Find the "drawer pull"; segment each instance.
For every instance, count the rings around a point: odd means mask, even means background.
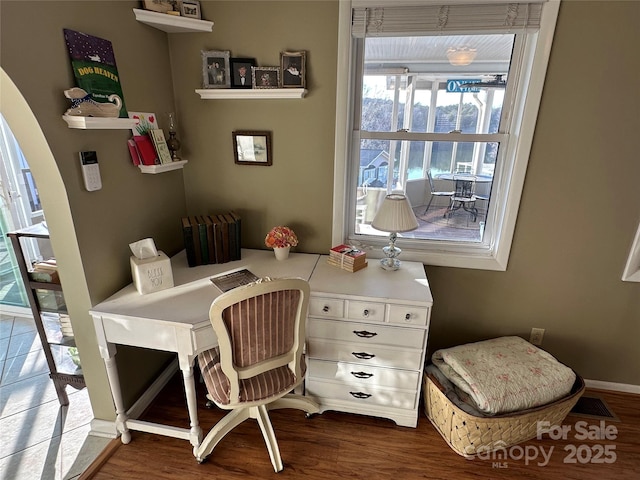
[[[325,305],[322,310],[324,313],[328,313],[330,309],[329,306]]]
[[[370,359],[375,357],[375,355],[364,352],[352,352],[352,355],[359,359]]]
[[[359,337],[364,338],[371,338],[377,335],[377,333],[373,332],[369,332],[365,330],[361,331],[353,331],[353,333]]]
[[[366,308],[363,312],[363,316],[366,317],[370,316],[369,315],[369,310],[367,309]]]
[[[411,315],[412,314],[408,313],[405,316],[405,320],[408,321],[411,319]]]
[[[360,371],[361,372],[349,372],[355,377],[361,379],[366,379],[370,378],[374,376],[374,374]]]
[[[369,394],[361,392],[349,392],[354,398],[361,399],[366,399],[372,396],[372,394]]]

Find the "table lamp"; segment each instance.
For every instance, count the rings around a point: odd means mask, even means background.
[[[405,232],[415,230],[419,225],[416,218],[409,201],[405,195],[393,193],[386,196],[376,214],[371,225],[375,229],[386,232],[390,232],[389,241],[389,245],[382,248],[386,258],[381,259],[380,263],[382,268],[386,270],[397,270],[400,266],[400,262],[397,258],[402,251],[394,245],[397,237],[397,233]]]

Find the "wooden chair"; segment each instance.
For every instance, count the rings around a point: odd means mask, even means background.
[[[305,338],[305,327],[310,291],[308,283],[301,279],[262,279],[257,282],[237,288],[223,294],[214,300],[210,309],[210,319],[218,340],[219,346],[202,353],[197,358],[208,392],[207,397],[219,407],[231,411],[215,425],[196,449],[195,454],[199,462],[204,461],[223,437],[235,427],[248,418],[256,419],[262,432],[275,472],[281,471],[283,466],[278,445],[267,411],[279,408],[292,408],[304,410],[308,415],[319,411],[318,404],[308,398],[290,392],[302,383],[306,369],[303,353]]]

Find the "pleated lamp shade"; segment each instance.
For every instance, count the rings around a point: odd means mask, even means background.
[[[408,198],[405,195],[393,193],[386,196],[371,224],[375,229],[386,232],[405,232],[415,230],[419,225]]]

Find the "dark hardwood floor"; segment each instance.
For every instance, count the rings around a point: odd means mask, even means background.
[[[640,396],[597,391],[621,422],[607,422],[602,426],[598,420],[571,415],[562,423],[571,428],[565,440],[542,439],[529,441],[507,450],[507,458],[465,459],[451,450],[422,412],[416,429],[399,427],[391,421],[358,415],[328,412],[306,420],[303,412],[291,410],[272,411],[271,417],[285,467],[278,475],[273,471],[265,445],[256,422],[249,419],[225,437],[218,445],[206,462],[197,464],[188,441],[133,431],[131,444],[121,445],[117,439],[81,478],[101,480],[114,479],[214,479],[218,480],[279,478],[284,479],[328,479],[341,478],[370,480],[451,479],[558,479],[595,480],[619,478],[640,479]],[[180,376],[176,376],[157,398],[144,415],[143,419],[181,426],[189,425]],[[199,416],[203,431],[207,432],[226,412],[205,408],[204,389],[200,386]],[[610,438],[581,439],[581,433],[590,429],[593,435],[606,432]],[[614,427],[617,432],[612,440]]]

